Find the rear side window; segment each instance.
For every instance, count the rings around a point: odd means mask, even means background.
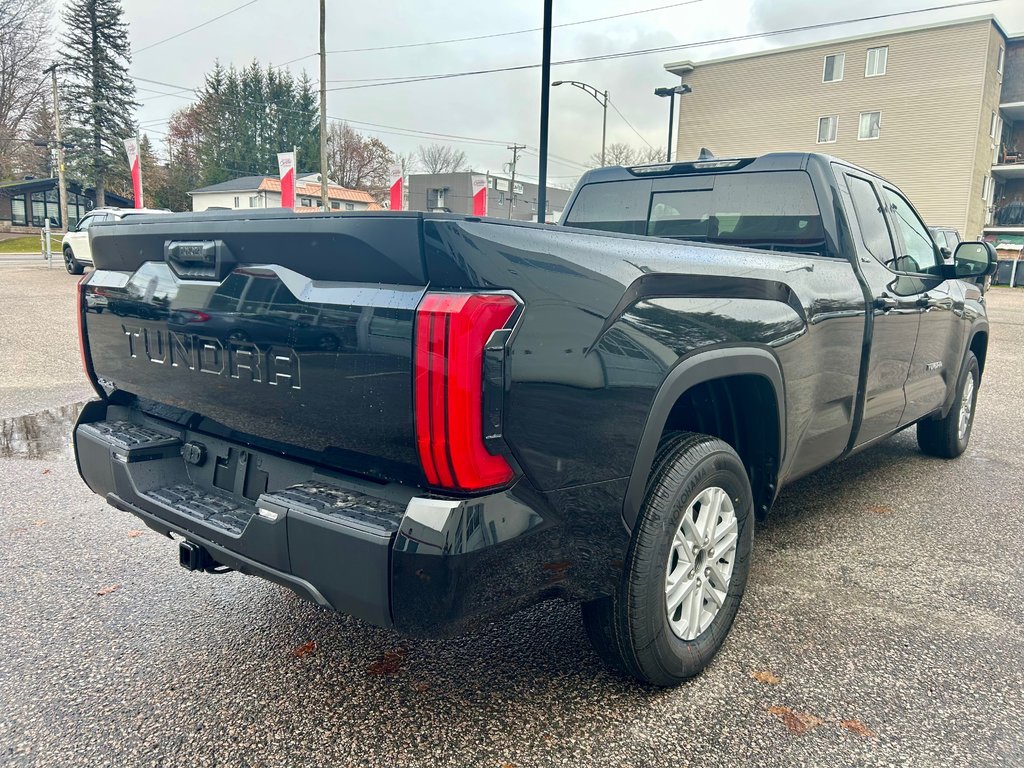
[[[820,211],[809,177],[802,171],[726,174],[715,176],[712,189],[703,189],[657,192],[653,194],[648,230],[649,235],[754,248],[826,255],[826,245]]]
[[[865,246],[874,258],[889,269],[895,269],[895,250],[880,200],[873,185],[865,179],[847,175],[847,184],[851,194],[857,219]]]

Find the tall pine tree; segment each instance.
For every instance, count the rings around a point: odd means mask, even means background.
[[[134,135],[135,87],[127,72],[130,61],[130,45],[120,0],[69,0],[62,17],[67,30],[64,42],[63,74],[65,78],[64,109],[69,125],[67,140],[75,146],[68,159],[75,174],[95,186],[97,206],[104,205],[107,179],[117,172],[123,175],[127,168],[122,140]]]

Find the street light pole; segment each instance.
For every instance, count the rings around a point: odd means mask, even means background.
[[[681,95],[692,92],[692,88],[686,84],[682,84],[671,88],[656,88],[654,92],[656,96],[669,98],[669,118],[668,129],[667,152],[666,161],[671,163],[672,157],[672,138],[674,119],[674,112],[675,94]]]
[[[52,82],[52,92],[55,126],[58,165],[59,207],[61,219],[60,223],[66,232],[68,228],[67,207],[67,193],[65,171],[64,147],[59,106],[58,90],[56,74],[56,63],[43,72],[50,73]]]
[[[320,0],[320,24],[319,33],[320,55],[320,165],[322,210],[326,212],[330,210],[327,168],[328,160],[327,137],[327,125],[326,68],[326,46],[325,42],[326,32],[326,0]],[[296,168],[296,176],[299,170]]]
[[[594,98],[603,108],[602,138],[601,151],[601,165],[605,166],[607,116],[609,101],[609,92],[606,90],[602,92],[593,86],[579,81],[564,81],[560,80],[551,84],[554,87],[566,84],[574,86],[582,90]]]

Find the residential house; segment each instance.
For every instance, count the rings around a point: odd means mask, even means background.
[[[252,175],[238,178],[207,186],[190,192],[193,203],[193,211],[201,211],[213,208],[225,209],[273,208],[282,206],[280,178],[275,175]],[[368,192],[346,188],[329,181],[328,194],[331,211],[381,210],[380,206]],[[319,174],[306,174],[296,178],[295,207],[296,212],[315,212],[321,210],[321,183]]]
[[[434,174],[412,174],[407,178],[408,192],[408,206],[409,210],[459,213],[469,215],[473,213],[473,177],[485,176],[487,191],[487,216],[524,221],[537,221],[537,208],[539,185],[519,180],[514,182],[508,177],[466,171],[461,172]],[[549,222],[557,221],[571,194],[568,190],[548,187],[545,220]]]
[[[679,61],[665,66],[693,91],[680,97],[676,155],[680,158],[696,158],[701,147],[708,147],[717,157],[743,157],[784,150],[825,152],[864,167],[901,186],[931,226],[955,226],[966,239],[977,239],[991,220],[993,203],[1001,194],[1016,193],[1007,183],[1018,172],[993,169],[1009,121],[1010,137],[1022,138],[1013,125],[1022,115],[1024,96],[1011,84],[1010,65],[1020,68],[1022,37],[1010,38],[993,15],[987,15],[705,61]]]

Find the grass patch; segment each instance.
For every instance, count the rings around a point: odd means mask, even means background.
[[[37,254],[41,253],[40,242],[40,237],[37,235],[26,235],[26,236],[0,240],[0,253],[30,253]],[[53,237],[53,243],[55,250],[59,248],[59,239]]]

